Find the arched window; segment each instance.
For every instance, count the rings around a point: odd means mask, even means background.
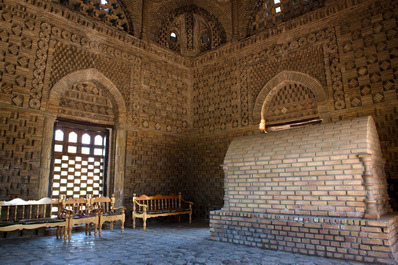
[[[64,139],[64,132],[61,130],[56,130],[55,135],[55,140],[58,141],[63,141]]]
[[[89,136],[86,132],[84,135],[83,133],[82,140],[82,144],[89,144],[91,143],[91,139],[90,134]]]
[[[68,138],[68,142],[73,143],[77,143],[77,134],[74,132],[70,132]]]
[[[178,38],[176,33],[175,32],[171,32],[170,35],[170,40],[174,42],[178,42]]]

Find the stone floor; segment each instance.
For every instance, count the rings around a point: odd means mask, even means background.
[[[0,264],[95,264],[251,264],[303,264],[307,265],[316,264],[320,265],[339,264],[361,264],[350,262],[269,250],[213,241],[208,240],[209,234],[208,224],[201,222],[190,225],[181,223],[169,223],[165,224],[149,223],[147,231],[143,231],[141,227],[135,230],[127,227],[123,236],[118,229],[111,233],[107,228],[101,238],[86,235],[82,232],[73,232],[71,241],[66,243],[62,240],[58,240],[53,236],[34,236],[14,238],[0,238]]]

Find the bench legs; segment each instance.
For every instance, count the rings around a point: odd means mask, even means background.
[[[145,232],[146,230],[146,223],[147,219],[145,216],[143,219],[143,228]]]
[[[136,227],[136,219],[133,215],[132,220],[132,226],[134,230]],[[147,218],[146,217],[142,218],[143,220],[143,229],[146,230],[146,224]],[[122,224],[123,232],[124,230],[124,225],[123,227],[124,221]]]
[[[59,226],[58,228],[57,226],[56,233],[56,238],[58,239],[62,239],[63,236],[65,243],[67,239],[67,227],[69,226]]]

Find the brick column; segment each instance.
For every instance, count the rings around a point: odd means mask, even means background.
[[[364,166],[363,181],[366,193],[366,197],[365,202],[366,206],[365,211],[364,218],[369,219],[379,219],[380,217],[377,210],[376,200],[375,200],[373,192],[373,176],[371,168],[372,155],[368,153],[366,153],[358,156],[362,162]]]

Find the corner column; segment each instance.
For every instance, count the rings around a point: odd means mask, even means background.
[[[56,115],[50,115],[45,117],[44,123],[42,143],[42,149],[40,163],[40,169],[39,192],[39,198],[48,197],[49,195],[49,184],[51,165],[51,157],[53,137],[54,125],[56,119]]]
[[[116,206],[118,207],[123,204],[124,192],[124,184],[125,166],[126,148],[126,144],[127,132],[125,128],[120,128],[116,128],[116,139],[115,162],[115,169],[114,188],[114,192],[116,199]]]

